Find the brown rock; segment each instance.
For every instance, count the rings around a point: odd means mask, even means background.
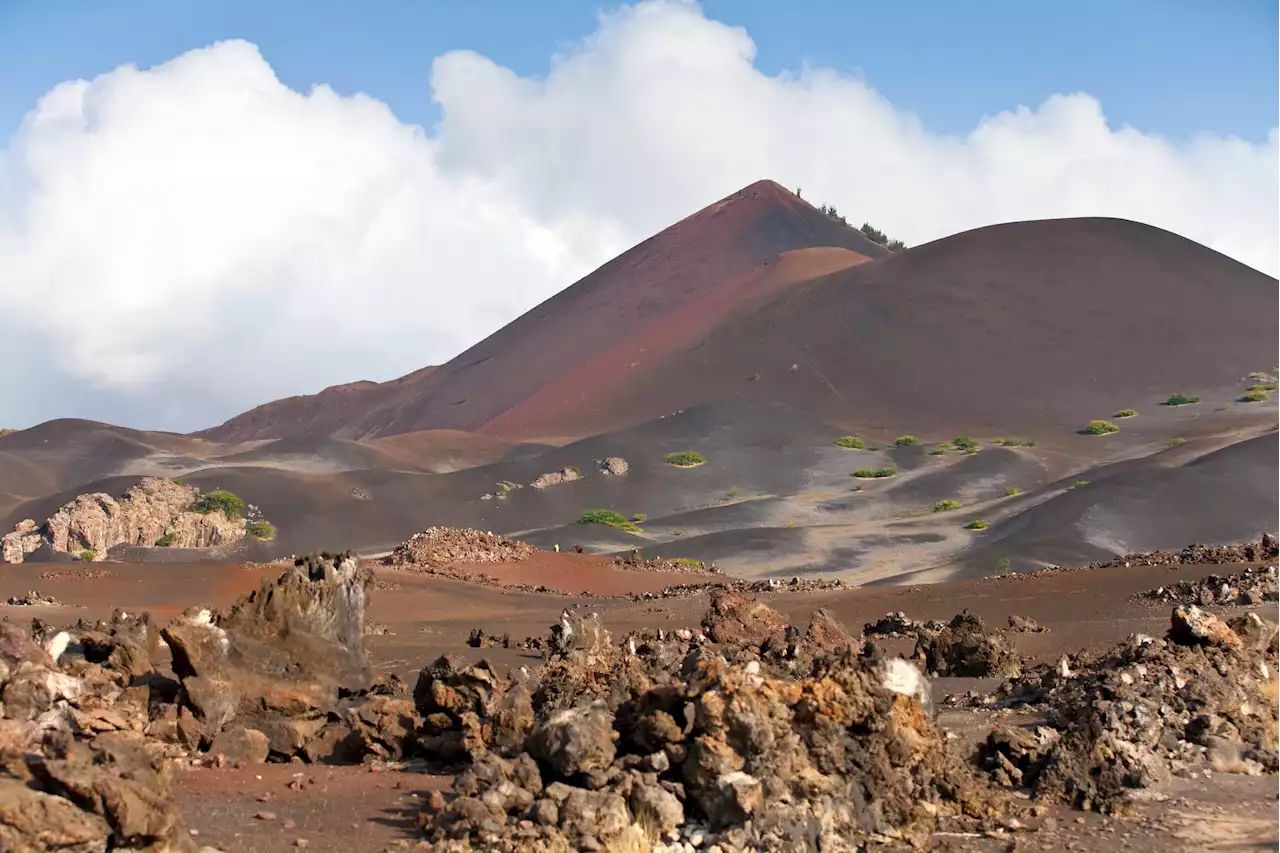
[[[536,727],[529,736],[528,750],[533,756],[547,763],[558,776],[565,778],[572,777],[578,774],[607,769],[612,763],[616,754],[612,715],[602,702],[558,712]]]
[[[702,625],[711,639],[717,643],[773,649],[781,649],[785,647],[788,622],[783,615],[758,600],[732,590],[719,589],[712,593],[710,610],[702,621]]]
[[[269,747],[267,736],[260,731],[242,726],[235,726],[220,733],[214,737],[209,749],[209,753],[225,755],[231,761],[251,764],[264,763],[268,757]]]
[[[39,531],[39,526],[34,520],[26,519],[16,524],[12,532],[0,538],[0,561],[11,564],[23,563],[26,555],[34,551],[42,545],[44,540]]]
[[[1240,646],[1240,639],[1232,629],[1220,618],[1193,605],[1175,607],[1172,613],[1169,634],[1170,640],[1181,645],[1206,645],[1236,648]]]

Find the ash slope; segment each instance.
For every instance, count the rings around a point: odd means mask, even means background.
[[[819,211],[772,181],[760,181],[686,218],[635,247],[533,309],[441,367],[381,386],[365,382],[349,394],[333,393],[270,403],[199,434],[217,441],[290,436],[301,430],[362,438],[392,435],[424,429],[475,430],[544,386],[611,348],[617,341],[664,320],[725,283],[741,277],[784,252],[817,247],[837,247],[866,258],[884,257],[887,250]],[[589,433],[569,427],[557,435],[579,437]],[[545,438],[526,434],[519,438]]]
[[[483,426],[482,431],[509,436],[614,428],[702,402],[731,399],[783,402],[813,418],[891,437],[903,433],[993,433],[1076,429],[1125,407],[1153,413],[1171,392],[1237,397],[1243,376],[1273,366],[1278,329],[1277,281],[1193,242],[1156,228],[1115,219],[1075,219],[1014,223],[971,231],[793,285],[726,317],[697,340],[664,349],[657,336],[639,337],[631,347],[633,369],[589,363]]]

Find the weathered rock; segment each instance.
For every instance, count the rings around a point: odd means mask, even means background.
[[[789,624],[783,615],[761,602],[736,591],[720,589],[712,593],[710,610],[701,623],[710,638],[716,643],[743,646],[766,650],[785,649]]]
[[[0,539],[0,558],[3,562],[13,564],[22,563],[27,555],[33,552],[43,544],[44,540],[39,530],[39,525],[33,520],[27,519],[17,523],[12,532],[5,535]]]
[[[817,653],[834,654],[852,649],[855,643],[840,623],[830,612],[824,609],[819,609],[813,613],[804,636],[804,643]]]
[[[1169,639],[1182,645],[1208,645],[1234,647],[1239,645],[1239,637],[1227,625],[1224,621],[1212,614],[1201,610],[1194,605],[1174,607],[1169,632]]]
[[[161,764],[149,758],[143,750],[115,744],[111,750],[92,749],[65,736],[52,741],[45,757],[30,755],[0,764],[0,849],[17,851],[72,850],[146,851],[150,853],[195,853],[196,848],[173,801],[168,778]]]
[[[252,764],[266,762],[269,752],[269,744],[267,736],[260,731],[242,726],[235,726],[225,730],[214,737],[209,749],[210,753],[216,755],[221,754],[231,761]]]
[[[603,703],[594,703],[588,706],[567,709],[559,712],[535,727],[529,737],[528,747],[530,754],[546,763],[562,779],[597,770],[608,769],[616,755],[612,715]]]
[[[303,558],[274,581],[265,581],[259,589],[240,599],[224,617],[202,608],[189,608],[161,632],[172,651],[173,669],[182,681],[183,699],[205,726],[205,737],[212,737],[234,718],[254,727],[274,718],[309,717],[337,709],[340,691],[357,692],[370,686],[371,674],[364,650],[364,620],[371,575],[351,554]]]
[[[542,474],[529,484],[531,488],[540,490],[564,483],[571,482],[581,479],[581,473],[577,468],[567,467],[561,470]]]
[[[1021,633],[1042,633],[1048,630],[1041,626],[1031,618],[1017,615],[1010,615],[1008,618],[1009,630]]]
[[[685,821],[684,807],[679,798],[669,791],[657,784],[642,783],[633,787],[629,798],[630,810],[635,819],[643,826],[651,828],[654,834],[665,834],[680,827]]]
[[[622,476],[628,473],[629,469],[629,463],[623,457],[608,457],[597,461],[598,468],[602,474],[617,476]]]
[[[922,634],[917,642],[916,655],[922,655],[928,672],[935,675],[967,677],[1010,676],[1019,674],[1021,668],[1020,657],[1003,635],[988,631],[980,618],[967,612],[958,615],[942,630],[935,635]]]

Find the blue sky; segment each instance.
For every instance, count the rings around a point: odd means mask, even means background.
[[[862,75],[899,109],[915,113],[935,133],[965,133],[983,116],[1019,105],[1035,106],[1050,94],[1084,91],[1101,99],[1112,127],[1128,123],[1147,132],[1185,139],[1203,131],[1261,141],[1277,122],[1277,4],[1268,0],[1075,0],[1069,3],[1030,3],[1020,0],[888,2],[739,0],[707,0],[701,5],[708,17],[746,27],[759,48],[757,66],[766,73],[798,68],[804,62]],[[431,126],[439,116],[428,91],[431,59],[450,49],[472,49],[525,76],[546,73],[549,56],[595,30],[597,13],[618,5],[587,0],[385,0],[372,4],[333,0],[0,0],[0,138],[7,138],[40,96],[59,81],[97,75],[129,61],[145,68],[220,39],[239,37],[256,43],[285,83],[304,92],[312,83],[325,82],[344,93],[363,91],[385,102],[405,121]]]

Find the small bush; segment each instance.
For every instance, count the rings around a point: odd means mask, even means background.
[[[1081,479],[1075,482],[1073,486],[1075,488],[1086,486],[1090,484],[1090,481]]]
[[[942,447],[940,447],[930,451],[930,455],[935,456],[940,456],[945,455],[947,451]]]
[[[920,441],[916,436],[908,434],[899,437],[894,441],[894,445],[899,448],[912,447],[920,445]]]
[[[1003,576],[1007,575],[1012,572],[1012,568],[1010,558],[1006,557],[1001,557],[997,564],[996,575]]]
[[[971,437],[967,436],[960,436],[953,439],[950,443],[955,449],[969,451],[979,449],[979,443]]]
[[[91,549],[84,549],[78,553],[78,558],[83,561],[93,561],[97,554]]]
[[[982,530],[990,527],[989,523],[983,520],[973,520],[964,526],[965,529],[974,530]]]
[[[567,466],[565,470],[570,472],[576,475],[581,476],[581,470],[576,466]]]
[[[1010,487],[1005,490],[1005,496],[1009,497],[1016,496],[1022,493],[1022,490],[1018,487]]]
[[[1138,411],[1130,408],[1131,409],[1121,409],[1114,414],[1114,417],[1118,419],[1129,418],[1138,416]]]
[[[955,510],[961,508],[961,504],[957,501],[950,499],[944,499],[935,503],[932,508],[932,512],[943,512]]]
[[[1114,433],[1119,431],[1119,427],[1113,423],[1103,420],[1092,420],[1081,432],[1091,435],[1104,435]]]
[[[1036,443],[1035,439],[1028,439],[1023,442],[1024,447],[1035,447]]]
[[[729,490],[726,494],[726,499],[731,500],[736,499],[740,494],[740,490],[736,487]]]
[[[1176,447],[1185,444],[1187,441],[1187,439],[1180,437],[1175,437],[1170,439],[1165,443],[1169,447]]]
[[[704,562],[693,558],[683,557],[678,557],[673,560],[673,562],[679,565],[696,568],[702,568],[705,566]]]
[[[685,531],[677,529],[671,531],[671,536],[680,536],[684,535]]]
[[[628,532],[635,533],[641,532],[639,526],[616,511],[605,509],[586,510],[577,521],[581,524],[595,524],[608,526]]]
[[[845,436],[835,440],[834,445],[848,449],[864,450],[868,447],[863,440],[855,436]]]
[[[864,468],[856,470],[852,476],[861,479],[875,479],[892,477],[898,473],[897,469],[891,467],[873,468]]]
[[[1000,446],[1011,447],[1017,447],[1023,444],[1021,440],[1014,438],[1001,438],[996,441]]]
[[[1252,385],[1246,390],[1250,392],[1259,391],[1269,392],[1278,390],[1278,384],[1274,382],[1270,382],[1266,383]]]
[[[644,513],[636,513],[632,515],[631,520],[632,522],[639,523],[645,521],[648,516]]]
[[[273,524],[265,520],[258,520],[248,525],[246,531],[251,536],[259,540],[266,541],[274,541],[277,534],[277,529]]]
[[[1270,395],[1265,391],[1260,390],[1254,391],[1252,390],[1247,392],[1239,398],[1239,402],[1263,402],[1268,400]]]
[[[237,495],[227,490],[213,490],[200,496],[190,508],[190,510],[201,514],[209,514],[221,510],[229,520],[236,520],[241,517],[245,509],[245,502]]]
[[[1191,396],[1181,393],[1175,393],[1167,398],[1162,405],[1171,406],[1179,406],[1200,403],[1202,398],[1195,396]]]
[[[159,537],[154,544],[155,547],[171,547],[176,540],[174,533],[166,533]]]
[[[669,454],[663,457],[663,461],[667,464],[677,467],[694,467],[705,463],[705,458],[699,453],[695,451],[682,451]]]

